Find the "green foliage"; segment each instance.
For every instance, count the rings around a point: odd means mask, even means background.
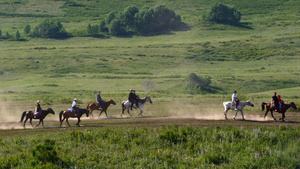
[[[169,9],[164,5],[160,5],[155,7],[151,8],[146,7],[136,14],[135,18],[136,22],[136,27],[137,33],[142,34],[149,34],[166,31],[175,29],[181,25],[181,18],[180,16],[175,14],[175,12]]]
[[[29,34],[31,30],[31,26],[27,24],[27,25],[24,26],[24,32],[27,36]]]
[[[153,168],[159,168],[168,166],[170,168],[178,168],[179,166],[191,168],[272,168],[300,168],[300,163],[298,159],[300,132],[300,127],[288,127],[284,126],[272,127],[238,127],[232,126],[200,127],[192,126],[170,125],[172,126],[150,127],[114,127],[88,128],[64,130],[58,130],[51,132],[40,134],[24,136],[20,139],[19,137],[3,137],[0,141],[1,147],[0,168],[29,168],[33,167],[70,168],[146,168],[150,166]],[[45,142],[42,144],[34,145],[40,142]],[[30,149],[32,153],[27,153]]]
[[[21,36],[19,32],[20,31],[17,31],[15,36],[16,40],[20,40]]]
[[[187,81],[188,83],[186,87],[188,90],[192,90],[192,92],[196,92],[200,90],[206,91],[208,90],[211,83],[211,77],[208,76],[204,77],[200,77],[194,73],[190,73],[187,78]]]
[[[62,39],[69,37],[68,33],[67,33],[63,27],[63,26],[59,21],[49,20],[51,19],[47,19],[45,20],[37,26],[35,28],[31,35],[33,37],[49,38]]]
[[[89,24],[87,28],[87,36],[92,36],[97,37],[99,34],[99,29],[98,25],[93,25]]]
[[[218,23],[229,24],[234,25],[238,25],[240,21],[241,17],[241,13],[235,9],[233,8],[231,8],[219,2],[216,2],[211,8],[205,16],[204,14],[204,18],[205,20],[214,21]]]

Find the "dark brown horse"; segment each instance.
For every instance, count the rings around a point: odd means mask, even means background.
[[[80,119],[83,114],[86,114],[87,118],[89,115],[89,110],[87,109],[79,109],[79,114],[78,112],[76,117],[73,112],[68,110],[61,111],[59,114],[60,126],[60,127],[62,126],[62,122],[66,119],[67,124],[70,126],[69,121],[68,123],[68,118],[77,118],[78,120],[79,121],[75,124],[79,127],[80,127],[80,124],[78,124],[82,121]],[[63,115],[63,119],[62,117]]]
[[[20,122],[22,122],[23,121],[25,116],[26,116],[26,118],[24,122],[24,125],[23,125],[25,129],[25,124],[28,119],[30,119],[30,123],[32,126],[33,127],[34,127],[32,123],[32,119],[38,119],[40,120],[38,124],[35,127],[39,126],[42,121],[43,128],[44,126],[44,124],[43,119],[50,113],[54,115],[56,113],[50,108],[46,109],[48,110],[42,110],[40,114],[41,115],[34,115],[33,111],[25,111],[22,113]]]
[[[94,102],[89,103],[86,108],[89,109],[90,109],[90,114],[91,118],[95,118],[94,117],[92,113],[94,110],[99,110],[101,111],[99,115],[98,114],[98,119],[102,113],[103,112],[105,112],[106,116],[107,117],[108,117],[107,112],[107,110],[110,104],[116,105],[116,103],[111,99],[110,99],[105,102],[104,103],[102,107],[102,110],[98,109],[100,108],[100,105],[98,105]]]
[[[295,109],[297,109],[295,104],[293,103],[295,102],[292,102],[288,104],[284,104],[280,107],[282,108],[277,110],[279,111],[276,112],[281,113],[282,113],[282,118],[279,119],[283,121],[284,121],[285,116],[285,112],[291,107]],[[266,105],[266,112],[264,117],[266,117],[269,111],[270,111],[272,116],[275,121],[276,121],[276,119],[273,115],[273,111],[275,111],[275,106],[274,104],[262,102],[262,111],[264,111]]]

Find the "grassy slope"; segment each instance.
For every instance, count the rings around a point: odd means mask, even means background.
[[[0,91],[2,100],[28,102],[39,99],[49,103],[64,103],[74,97],[78,97],[84,102],[93,99],[95,91],[103,89],[105,98],[111,97],[118,101],[126,99],[128,89],[135,88],[141,93],[154,95],[157,99],[177,96],[184,97],[185,76],[193,72],[201,76],[207,75],[212,77],[212,85],[220,89],[219,94],[230,94],[234,89],[246,94],[267,92],[266,96],[271,95],[271,91],[281,89],[286,97],[295,98],[300,94],[296,87],[294,93],[288,92],[299,85],[299,20],[296,12],[300,2],[295,1],[275,2],[271,4],[266,1],[251,1],[247,2],[233,1],[221,1],[243,12],[243,22],[253,29],[208,23],[202,21],[201,16],[212,5],[211,1],[126,1],[102,1],[98,3],[90,1],[75,1],[79,4],[85,5],[85,7],[78,7],[60,8],[64,1],[40,1],[30,0],[19,3],[13,3],[9,1],[3,1],[1,6],[3,13],[16,14],[43,14],[54,15],[61,20],[67,31],[72,32],[84,31],[88,23],[97,24],[110,10],[122,10],[128,6],[134,5],[138,7],[165,4],[182,16],[182,20],[192,28],[187,31],[171,32],[173,34],[147,37],[118,38],[114,37],[107,39],[85,38],[73,38],[65,40],[39,39],[31,39],[25,42],[0,41],[1,46]],[[2,23],[0,27],[3,33],[7,31],[13,35],[16,30],[22,31],[24,25],[29,24],[34,28],[44,17],[15,17],[1,16]],[[123,4],[116,6],[112,4]],[[35,60],[41,62],[36,64]]]

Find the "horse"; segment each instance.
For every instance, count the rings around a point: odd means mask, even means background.
[[[142,109],[144,105],[148,100],[152,105],[152,101],[150,97],[151,96],[146,96],[145,98],[139,99],[138,106],[139,107],[137,107],[135,103],[133,104],[133,108],[138,108],[140,109],[140,114],[139,112],[138,116],[144,116],[142,115],[143,111]],[[129,109],[131,106],[131,101],[130,103],[128,99],[127,101],[123,101],[121,105],[122,105],[122,109],[121,116],[121,118],[124,113],[125,109],[127,109],[128,114],[132,117],[133,116],[129,113]]]
[[[241,111],[242,116],[243,120],[245,120],[244,117],[243,112],[243,108],[247,105],[251,106],[251,107],[255,106],[249,101],[245,101],[247,102],[239,102],[239,104],[236,108],[236,110],[237,108],[236,113],[233,119],[235,120],[236,117],[238,112]],[[228,101],[230,102],[223,102],[223,105],[225,109],[224,113],[226,121],[228,119],[227,116],[227,112],[229,109],[234,110],[232,107],[232,102]]]
[[[83,114],[86,114],[87,118],[89,115],[89,110],[87,109],[79,109],[79,114],[78,112],[76,117],[73,112],[68,110],[61,111],[59,114],[60,126],[60,127],[62,126],[62,122],[66,119],[67,124],[70,126],[69,121],[68,123],[68,118],[77,118],[78,120],[79,121],[75,124],[79,127],[80,127],[80,124],[78,124],[82,121],[80,119]],[[62,117],[63,115],[63,119]]]
[[[277,110],[279,111],[276,112],[281,113],[282,113],[282,118],[279,119],[283,121],[284,121],[285,116],[285,112],[291,107],[295,109],[297,109],[295,104],[296,103],[292,102],[288,104],[284,104],[280,107],[282,108]],[[266,112],[264,118],[266,117],[269,111],[270,111],[272,116],[275,121],[276,121],[276,119],[273,115],[273,111],[275,111],[275,106],[270,103],[268,103],[262,102],[262,111],[264,111],[266,105]]]
[[[32,119],[38,119],[40,120],[38,124],[35,127],[39,126],[42,121],[43,128],[44,126],[44,124],[43,119],[50,113],[54,115],[56,113],[50,108],[46,109],[48,110],[41,110],[41,111],[40,115],[34,115],[33,111],[25,111],[22,113],[20,123],[23,121],[25,116],[26,116],[26,118],[24,122],[24,125],[23,125],[25,129],[25,124],[28,119],[30,119],[30,123],[32,126],[33,127],[34,127],[32,123]]]
[[[98,117],[99,118],[103,111],[105,112],[106,116],[107,117],[108,117],[107,112],[107,110],[110,104],[116,105],[116,103],[111,99],[110,99],[105,102],[104,103],[102,107],[102,109]],[[86,108],[90,110],[90,114],[89,112],[91,118],[94,118],[92,112],[95,110],[100,110],[99,107],[100,109],[100,105],[98,105],[94,102],[90,102],[92,103],[87,104],[87,107]]]

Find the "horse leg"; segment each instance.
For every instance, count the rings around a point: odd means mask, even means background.
[[[129,107],[128,106],[127,111],[130,116],[131,118],[132,116],[129,111]]]
[[[71,126],[68,121],[68,118],[66,118],[66,121],[70,128],[70,126]]]
[[[32,123],[32,118],[30,118],[30,123],[34,129],[34,127]]]
[[[284,121],[285,115],[285,113],[282,113],[282,119],[281,117],[282,121]]]
[[[98,116],[98,119],[100,117],[103,112],[103,110],[101,110]]]
[[[61,128],[62,124],[62,123],[65,119],[65,117],[61,120],[60,125]]]
[[[78,120],[77,126],[80,127],[80,124],[79,124],[81,121],[79,117]]]
[[[273,115],[273,111],[271,109],[271,115],[276,122],[276,119]]]
[[[269,111],[268,109],[265,114],[264,119],[266,117]]]
[[[227,116],[227,112],[228,110],[227,108],[224,112],[225,119],[228,120]]]
[[[241,110],[241,114],[244,121],[245,119],[243,114],[243,110]]]
[[[94,110],[90,110],[92,111],[89,113],[91,119],[94,119],[94,117],[92,113]]]
[[[25,124],[28,119],[28,118],[27,116],[24,122],[23,126],[25,129]]]
[[[105,110],[106,117],[108,118],[107,111]]]
[[[38,127],[40,125],[41,121],[41,118],[39,122],[35,127]]]
[[[43,128],[45,128],[44,125],[43,118],[42,120],[42,124]]]
[[[236,113],[233,119],[234,121],[237,115],[239,110],[236,110]]]
[[[138,116],[142,116],[143,118],[142,112],[143,114],[143,111],[140,107],[140,112]]]

